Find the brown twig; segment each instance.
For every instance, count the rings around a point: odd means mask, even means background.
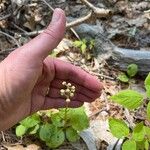
[[[20,47],[20,45],[16,39],[12,36],[2,31],[0,31],[0,34],[2,34],[10,38],[15,42],[18,47]]]
[[[53,11],[54,11],[54,8],[45,0],[41,0]]]
[[[10,17],[11,15],[12,14],[8,14],[0,18],[0,21],[4,20]]]
[[[4,133],[5,132],[1,131],[1,135],[2,135],[3,142],[6,142],[5,135],[4,137]]]
[[[92,13],[91,11],[87,16],[82,17],[76,20],[69,23],[67,23],[66,28],[69,29],[74,26],[78,25],[86,21],[91,17]],[[23,33],[22,35],[30,36],[34,36],[43,32],[45,30],[40,30],[38,31],[29,32],[27,33]]]
[[[101,77],[112,80],[114,80],[114,78],[112,77],[110,77],[106,75],[94,72],[90,71],[89,73],[91,73],[91,74],[96,76]]]
[[[79,18],[76,20],[69,23],[67,23],[66,27],[67,29],[72,27],[75,26],[76,26],[88,20],[92,15],[92,10],[89,14],[83,17]]]
[[[23,29],[14,23],[12,21],[12,25],[19,30],[27,34],[28,32]]]
[[[97,15],[97,17],[105,17],[109,15],[111,11],[110,9],[107,9],[95,7],[95,6],[86,0],[81,0],[82,2],[83,3],[92,10],[95,15]]]
[[[89,12],[86,16],[79,18],[76,20],[69,23],[67,23],[66,28],[69,29],[82,23],[86,21],[91,18],[93,14],[97,15],[99,17],[107,17],[105,16],[109,15],[110,11],[109,9],[105,9],[96,7],[92,4],[86,0],[81,0],[85,5],[89,7],[92,11]],[[23,33],[22,35],[30,36],[34,36],[43,32],[45,30],[38,30],[40,31],[35,31],[27,33]],[[46,0],[42,0],[53,12],[54,10],[49,4]]]

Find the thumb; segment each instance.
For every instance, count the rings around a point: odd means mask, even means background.
[[[55,48],[57,46],[64,36],[66,23],[66,19],[64,11],[58,8],[57,7],[54,11],[51,23],[50,24],[44,31],[44,32],[39,35],[26,44],[20,48],[18,49],[22,50],[23,53],[26,54],[27,57],[32,59],[38,59],[43,60],[48,56],[49,52]]]

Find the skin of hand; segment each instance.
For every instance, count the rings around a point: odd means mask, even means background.
[[[29,115],[39,110],[43,110],[53,108],[58,108],[65,107],[66,103],[64,98],[60,94],[60,90],[62,87],[62,82],[65,81],[72,83],[76,87],[76,91],[75,95],[71,100],[68,107],[77,107],[81,106],[85,102],[91,102],[100,96],[102,85],[99,80],[95,77],[87,73],[78,67],[72,65],[68,63],[55,58],[48,57],[49,52],[55,48],[63,38],[65,32],[66,18],[63,10],[57,8],[54,12],[51,23],[44,32],[33,39],[28,43],[9,54],[0,64],[0,131],[5,130],[11,127],[15,124]]]

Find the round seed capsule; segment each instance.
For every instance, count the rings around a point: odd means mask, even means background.
[[[66,84],[69,86],[71,86],[71,83]]]
[[[71,93],[72,91],[74,94],[75,90],[76,89],[71,89]]]
[[[74,95],[74,93],[70,93],[70,97],[73,97]]]
[[[60,93],[61,96],[64,96],[64,93]]]
[[[65,90],[66,93],[70,93],[70,90],[68,89]]]
[[[75,90],[75,86],[72,86],[71,89],[74,90]]]
[[[67,84],[64,80],[62,83],[62,85],[66,85]]]
[[[65,90],[63,89],[60,90],[61,93],[65,93]]]
[[[71,100],[70,99],[66,99],[66,101],[68,104]]]

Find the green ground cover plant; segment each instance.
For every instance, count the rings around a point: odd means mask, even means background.
[[[135,126],[133,128],[129,127],[129,126],[125,120],[122,120],[114,118],[110,118],[109,121],[109,128],[112,134],[119,139],[124,139],[124,141],[122,145],[122,150],[148,150],[150,146],[149,147],[150,141],[150,128],[149,126],[144,124],[144,121],[139,122],[135,122]],[[136,91],[128,89],[127,90],[123,90],[116,94],[110,97],[111,100],[121,105],[130,111],[131,110],[137,111],[137,110],[143,103],[144,99],[147,99],[148,102],[146,106],[146,111],[147,109],[146,116],[146,120],[149,121],[150,121],[150,77],[150,73],[149,73],[145,80],[144,85],[145,83],[146,97],[140,93]],[[123,82],[128,80],[125,79],[129,79],[128,76],[131,77],[135,76],[137,72],[137,66],[135,65],[130,65],[127,70],[127,75],[125,74],[123,75],[127,76],[123,79],[122,77],[121,80]]]
[[[36,113],[22,120],[16,128],[16,134],[18,137],[22,137],[25,135],[33,135],[37,137],[44,142],[50,148],[56,148],[63,144],[65,141],[74,142],[80,139],[79,133],[85,129],[89,127],[89,120],[87,116],[83,107],[77,108],[68,108],[68,105],[71,100],[71,97],[75,96],[74,95],[75,89],[76,88],[69,83],[63,82],[62,84],[64,85],[65,89],[60,89],[60,93],[66,100],[66,108],[62,108],[54,111],[55,110],[41,111]]]

